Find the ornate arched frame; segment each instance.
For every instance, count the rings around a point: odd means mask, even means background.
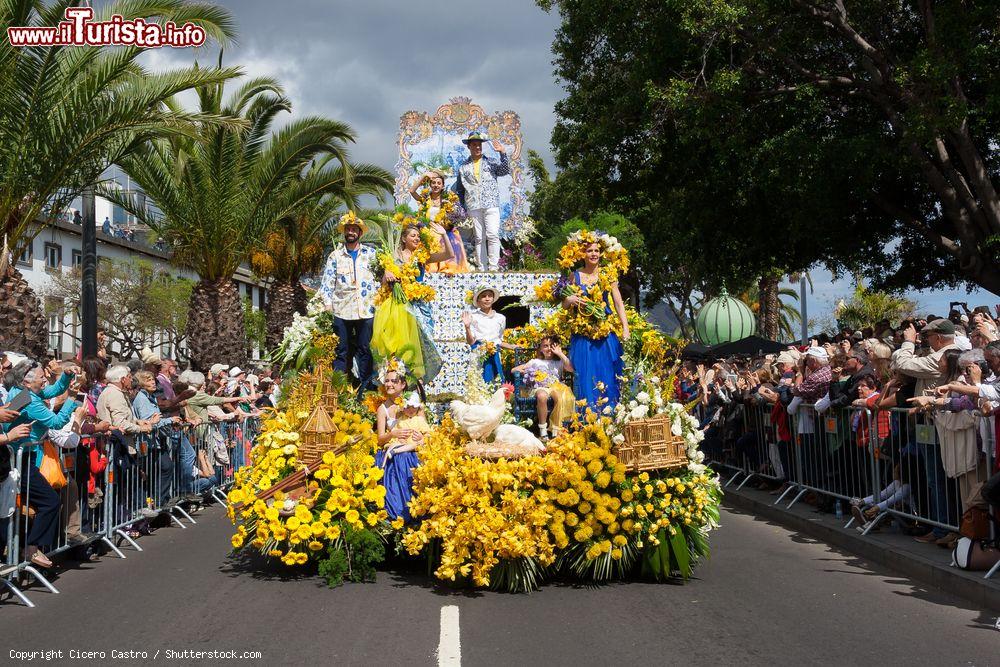
[[[400,118],[400,129],[397,142],[399,157],[396,167],[395,197],[397,204],[416,205],[409,194],[409,188],[421,168],[430,165],[435,152],[444,163],[452,165],[463,156],[459,149],[465,150],[460,140],[473,131],[485,132],[489,138],[499,141],[507,151],[511,169],[509,201],[501,194],[501,236],[509,240],[528,213],[524,187],[524,172],[521,156],[523,147],[519,116],[513,111],[503,111],[492,115],[466,97],[454,97],[431,114],[413,110],[405,112]],[[484,143],[484,155],[496,156],[492,146]],[[454,175],[446,180],[446,186],[450,188],[454,182]]]

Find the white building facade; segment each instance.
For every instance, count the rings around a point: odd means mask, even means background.
[[[73,222],[73,210],[61,219],[48,222],[26,251],[16,261],[17,268],[41,300],[45,301],[45,294],[50,288],[52,276],[58,273],[68,273],[82,263],[82,226]],[[122,226],[122,212],[105,200],[97,198],[97,250],[98,260],[106,258],[116,261],[141,259],[172,275],[198,281],[198,276],[193,272],[169,263],[170,254],[164,246],[154,247],[147,243],[146,232],[134,234],[134,240],[102,232],[102,224],[106,217],[114,225]],[[64,358],[76,354],[82,332],[79,314],[49,300],[45,305],[48,321],[49,349],[58,350]],[[242,297],[248,298],[255,310],[263,310],[267,299],[266,283],[255,279],[247,267],[241,267],[234,277]],[[164,356],[175,357],[178,350],[172,350],[166,336],[156,336],[152,342],[154,350]],[[260,358],[260,350],[254,350],[254,358]],[[98,269],[98,284],[102,278]]]

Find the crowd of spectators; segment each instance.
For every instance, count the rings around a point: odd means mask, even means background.
[[[677,380],[681,400],[698,402],[706,437],[703,446],[710,460],[745,470],[774,494],[784,494],[790,486],[804,485],[810,490],[806,498],[820,512],[852,512],[863,531],[872,519],[889,510],[902,529],[920,541],[952,548],[960,536],[987,538],[1000,500],[1000,324],[983,305],[971,311],[952,310],[947,317],[911,318],[893,327],[886,321],[859,331],[845,329],[835,336],[822,336],[773,354],[686,360]]]
[[[245,441],[225,436],[278,401],[279,382],[266,367],[250,371],[217,363],[206,373],[179,369],[177,363],[144,349],[139,359],[113,360],[102,344],[98,356],[67,361],[30,359],[12,352],[0,352],[0,552],[6,548],[18,497],[24,500],[30,521],[21,542],[25,549],[20,557],[43,569],[54,565],[47,555],[55,547],[69,545],[73,556],[87,560],[97,558],[96,534],[91,533],[107,515],[104,505],[104,471],[111,465],[116,478],[115,506],[110,518],[117,526],[123,521],[130,539],[149,532],[160,514],[174,506],[189,507],[210,502],[212,490],[223,482],[224,470],[243,463]],[[65,485],[50,483],[43,466],[49,442],[65,461]],[[23,449],[20,469],[11,464]],[[8,552],[4,562],[18,562]]]

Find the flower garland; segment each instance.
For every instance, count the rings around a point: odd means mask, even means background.
[[[467,218],[462,210],[457,194],[447,190],[441,192],[441,204],[436,214],[432,218],[430,214],[431,202],[429,188],[424,188],[419,191],[420,201],[416,217],[427,223],[436,223],[449,230],[462,225]]]
[[[583,300],[578,307],[569,309],[568,322],[569,332],[594,340],[602,339],[613,333],[621,334],[621,324],[618,318],[608,314],[608,306],[611,302],[612,289],[619,276],[628,271],[629,265],[628,253],[615,237],[596,231],[580,230],[570,235],[559,253],[559,264],[563,271],[558,279],[549,279],[534,288],[536,301],[548,303],[558,307],[568,296],[575,296]],[[602,256],[597,281],[585,290],[573,280],[572,271],[584,260],[587,246],[598,242],[602,248]]]

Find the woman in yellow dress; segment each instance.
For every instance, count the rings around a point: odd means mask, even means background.
[[[430,429],[418,393],[414,390],[404,401],[404,391],[406,387],[406,367],[400,360],[392,360],[380,374],[385,399],[376,411],[379,450],[376,455],[376,464],[384,469],[383,484],[386,490],[385,508],[391,520],[401,516],[406,523],[411,520],[409,505],[412,494],[413,470],[419,463],[418,451]]]
[[[437,235],[439,246],[450,245],[454,255],[452,259],[440,262],[431,262],[427,264],[426,270],[431,273],[438,272],[452,274],[469,272],[470,269],[461,235],[456,225],[467,216],[455,193],[445,190],[445,174],[437,170],[431,170],[424,173],[411,189],[410,194],[419,204],[418,217],[425,219],[429,223],[435,223],[441,226],[445,233]]]
[[[376,297],[376,310],[373,323],[372,350],[378,359],[385,360],[395,357],[404,361],[413,376],[428,385],[441,369],[442,361],[434,341],[432,316],[430,302],[434,297],[434,289],[423,284],[426,263],[447,261],[453,258],[453,251],[448,243],[440,251],[431,253],[421,235],[420,229],[413,218],[407,218],[410,222],[405,222],[396,248],[391,258],[380,257],[380,261],[389,260],[382,279],[382,286]],[[444,232],[439,225],[431,224],[428,229],[435,233]]]

